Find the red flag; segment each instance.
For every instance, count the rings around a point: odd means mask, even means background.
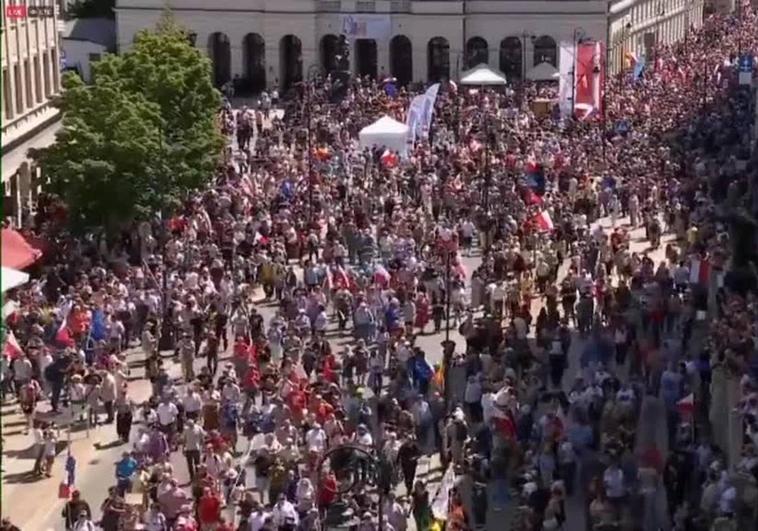
[[[4,349],[4,355],[8,357],[11,361],[19,357],[24,353],[17,341],[12,331],[8,331],[6,339],[6,343]]]
[[[532,190],[527,188],[526,192],[526,196],[525,201],[527,205],[543,205],[543,199]]]
[[[62,321],[55,335],[55,341],[64,346],[70,348],[75,346],[75,343],[71,335],[69,328],[69,316],[73,307],[73,302],[68,302],[61,308],[62,317]]]
[[[381,161],[385,167],[390,168],[396,167],[399,161],[398,156],[394,153],[388,150],[386,150],[381,157]]]
[[[497,416],[493,417],[493,422],[497,431],[506,439],[514,439],[516,435],[516,425],[509,411],[505,416]]]
[[[692,418],[694,411],[695,407],[694,400],[694,394],[690,393],[689,395],[677,402],[676,406],[678,411],[682,417],[687,418]]]
[[[546,210],[542,210],[534,219],[534,223],[540,231],[548,232],[554,230],[554,226],[550,214]]]
[[[691,261],[690,272],[690,283],[695,284],[707,285],[709,283],[711,271],[711,265],[709,260],[705,259],[699,259]]]

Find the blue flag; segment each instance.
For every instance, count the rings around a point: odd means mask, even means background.
[[[106,339],[107,335],[107,330],[104,311],[98,309],[93,312],[91,327],[91,331],[90,335],[92,340],[96,341],[100,341]]]
[[[430,380],[433,374],[433,370],[425,359],[423,358],[416,357],[413,369],[414,375],[414,380],[418,381],[421,380],[427,381]]]
[[[639,57],[639,59],[636,63],[633,72],[633,80],[638,81],[642,76],[646,67],[646,60],[644,55]]]

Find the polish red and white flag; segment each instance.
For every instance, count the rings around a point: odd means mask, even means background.
[[[695,408],[694,399],[694,394],[691,393],[676,403],[677,410],[682,417],[689,418],[693,416]]]
[[[548,232],[554,230],[554,225],[550,215],[546,210],[542,210],[534,219],[534,222],[539,230]]]
[[[693,259],[690,264],[690,277],[689,279],[691,284],[701,284],[706,285],[710,282],[711,266],[710,261],[706,259]]]
[[[4,349],[4,355],[8,357],[11,361],[19,357],[24,353],[17,341],[12,331],[8,331],[8,333],[6,337],[6,341]]]

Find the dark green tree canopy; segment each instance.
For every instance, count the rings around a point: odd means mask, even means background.
[[[121,55],[108,55],[93,66],[93,85],[85,85],[74,73],[64,76],[64,93],[57,103],[63,113],[63,127],[54,146],[33,153],[49,180],[49,189],[63,197],[69,205],[75,228],[83,229],[101,225],[111,232],[135,219],[150,216],[186,197],[190,192],[203,186],[214,172],[224,143],[217,124],[217,112],[221,102],[220,95],[212,85],[210,61],[189,44],[186,33],[167,15],[155,30],[140,32],[131,50]]]

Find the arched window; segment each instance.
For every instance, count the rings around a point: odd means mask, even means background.
[[[376,78],[378,74],[378,55],[377,44],[374,39],[355,39],[355,46],[356,68],[356,74],[361,77],[368,77],[372,79]]]
[[[225,33],[217,32],[210,35],[208,48],[210,57],[213,65],[213,78],[215,86],[220,87],[231,79],[231,51],[229,38]]]
[[[489,55],[488,44],[486,40],[480,37],[474,37],[469,39],[466,45],[466,55],[465,68],[470,69],[481,64],[488,64],[489,60]]]
[[[302,58],[302,44],[299,38],[293,35],[285,35],[280,42],[280,87],[285,90],[289,89],[293,84],[302,81],[303,77]]]
[[[256,92],[263,90],[266,86],[265,47],[265,42],[262,36],[256,33],[250,33],[245,36],[243,44],[245,75],[245,81],[251,91]]]
[[[430,40],[428,44],[428,81],[434,83],[450,77],[450,69],[449,42],[444,37],[435,37]]]
[[[534,53],[533,66],[536,66],[542,63],[548,63],[555,67],[558,67],[557,54],[557,46],[555,40],[549,36],[541,36],[534,41]]]
[[[322,37],[320,47],[322,65],[327,74],[337,70],[337,56],[339,53],[339,40],[337,36],[332,34],[327,34]]]
[[[523,48],[521,38],[512,36],[502,40],[500,44],[499,67],[501,71],[505,74],[508,81],[518,81],[522,80],[524,72],[523,57]]]
[[[404,86],[408,84],[412,81],[413,74],[412,61],[412,45],[410,39],[403,35],[397,35],[390,40],[390,65],[391,75],[397,79],[399,86]]]

